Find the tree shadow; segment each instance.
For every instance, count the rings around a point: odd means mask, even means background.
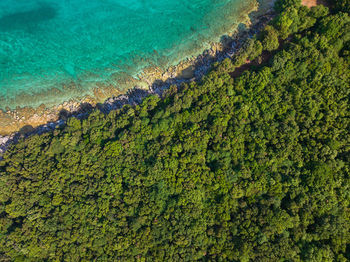
[[[32,133],[35,132],[35,128],[34,127],[30,125],[25,125],[27,126],[24,126],[18,131],[19,135],[24,136]]]
[[[125,105],[127,104],[133,106],[141,103],[144,98],[154,93],[150,90],[143,89],[135,87],[136,88],[129,89],[126,94],[120,95],[116,97],[112,97],[108,99],[103,103],[98,103],[96,107],[97,109],[107,115],[110,111],[120,109]]]

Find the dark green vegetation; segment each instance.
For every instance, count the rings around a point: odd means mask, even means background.
[[[334,8],[338,11],[346,12],[349,13],[350,11],[350,0],[334,0],[334,4],[333,1],[329,0],[330,4],[332,4]]]
[[[349,160],[350,138],[349,134],[350,18],[345,12],[334,9],[331,14],[322,6],[309,10],[294,1],[281,1],[278,6],[280,13],[269,27],[256,39],[250,40],[235,61],[226,61],[218,65],[199,83],[192,83],[179,90],[171,88],[163,99],[151,96],[135,108],[127,106],[106,116],[96,111],[83,121],[71,118],[66,127],[40,136],[34,136],[12,147],[0,163],[0,260],[35,261],[47,260],[64,261],[196,261],[346,261],[350,259],[350,195]],[[263,65],[253,67],[238,77],[232,78],[235,68],[247,60],[269,60]]]

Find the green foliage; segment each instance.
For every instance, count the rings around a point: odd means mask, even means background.
[[[263,42],[262,40],[263,49],[268,51],[272,51],[278,49],[279,45],[278,32],[272,26],[268,25],[269,26],[266,26],[264,31],[263,34]]]
[[[274,9],[279,13],[280,13],[289,8],[296,8],[300,6],[301,4],[301,0],[276,0],[274,4]]]
[[[246,41],[244,46],[239,52],[236,56],[233,65],[237,67],[242,65],[257,58],[261,54],[263,50],[263,46],[261,42],[254,38],[253,39],[249,39]]]
[[[349,13],[350,11],[350,0],[331,0],[333,1],[329,1],[331,6],[332,4],[336,10],[336,11],[340,11]]]
[[[322,6],[314,7],[310,9],[305,6],[301,5],[300,0],[295,1],[293,0],[289,1],[281,0],[276,2],[275,10],[281,10],[274,20],[274,27],[278,30],[280,38],[285,39],[292,34],[302,31],[311,27],[316,23],[316,19],[322,17],[326,16],[328,13],[328,8]]]
[[[295,33],[271,58],[265,66],[244,72],[240,77],[232,78],[230,74],[237,62],[227,60],[220,64],[199,83],[184,84],[181,88],[171,87],[163,99],[151,95],[136,107],[125,106],[122,110],[105,115],[97,111],[84,120],[71,118],[65,127],[46,134],[33,136],[11,147],[0,164],[0,260],[9,261],[290,261],[350,261],[350,171],[349,50],[349,17],[343,13],[325,16],[325,12],[308,11],[293,4],[293,8],[282,13],[272,27],[265,29],[275,42],[275,33],[283,37]],[[252,39],[239,57],[241,61],[261,55],[262,49],[273,50],[276,46]]]

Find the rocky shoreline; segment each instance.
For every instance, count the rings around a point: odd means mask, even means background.
[[[180,86],[183,82],[197,81],[201,79],[210,69],[213,63],[222,61],[227,58],[233,58],[237,51],[242,48],[246,40],[252,37],[263,28],[275,16],[271,8],[274,1],[271,1],[269,7],[264,12],[260,11],[253,17],[251,25],[247,28],[237,32],[231,36],[224,36],[222,43],[213,43],[210,48],[197,57],[183,61],[177,66],[169,68],[165,73],[155,69],[155,73],[146,73],[140,76],[140,83],[147,83],[147,87],[136,85],[124,94],[113,94],[103,103],[97,103],[96,99],[88,97],[79,102],[71,101],[48,109],[43,106],[36,109],[28,109],[24,111],[20,109],[10,112],[9,124],[14,127],[7,130],[7,135],[0,136],[0,157],[12,143],[16,143],[19,139],[27,137],[34,134],[40,134],[54,130],[54,129],[65,125],[65,120],[70,117],[83,118],[87,116],[92,110],[97,109],[107,114],[113,110],[119,109],[126,104],[133,105],[141,103],[144,98],[153,94],[160,96],[172,85]],[[12,121],[23,121],[23,118],[27,119],[28,125],[22,125],[21,128]],[[0,112],[0,118],[4,118],[8,112]],[[101,91],[95,90],[94,94],[98,97]],[[5,132],[0,129],[0,134]],[[149,76],[153,74],[153,78]]]

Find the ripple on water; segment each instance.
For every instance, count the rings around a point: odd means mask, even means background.
[[[185,57],[203,50],[207,42],[215,39],[242,19],[242,11],[255,4],[257,0],[127,0],[44,0],[40,1],[34,0],[19,1],[15,0],[1,0],[0,5],[0,109],[7,107],[12,109],[18,106],[38,106],[43,103],[47,105],[57,104],[72,98],[88,95],[93,96],[93,88],[114,85],[119,78],[126,75],[136,77],[142,70],[151,66],[165,68],[178,62]]]

